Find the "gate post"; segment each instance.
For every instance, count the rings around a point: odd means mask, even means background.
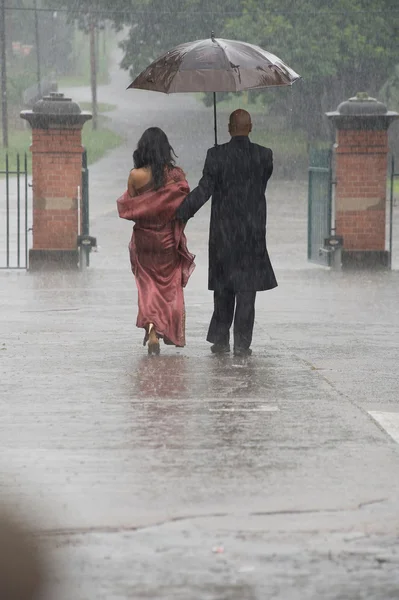
[[[78,216],[78,197],[82,184],[82,156],[83,150],[81,136],[83,124],[91,118],[91,113],[82,112],[78,104],[58,93],[54,93],[37,101],[32,110],[20,112],[20,116],[29,122],[32,128],[32,146],[33,214],[33,247],[29,252],[29,270],[40,270],[48,268],[63,269],[78,269],[79,254],[77,246],[78,224],[81,220]]]
[[[364,93],[358,93],[356,97],[351,98],[338,106],[337,110],[326,114],[336,127],[336,178],[335,201],[336,213],[335,217],[336,233],[343,237],[342,263],[343,267],[388,267],[390,263],[389,251],[386,250],[386,234],[385,230],[386,216],[387,164],[388,146],[388,129],[391,122],[399,117],[398,113],[387,110],[385,105]]]

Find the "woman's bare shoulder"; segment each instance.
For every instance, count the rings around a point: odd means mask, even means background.
[[[133,187],[139,188],[146,184],[150,181],[151,177],[151,173],[148,169],[142,168],[137,169],[135,168],[130,171],[129,177],[129,181],[135,186]]]
[[[130,171],[128,181],[128,189],[131,196],[135,196],[135,191],[148,184],[151,179],[151,172],[147,169],[143,168],[135,169],[135,168]]]

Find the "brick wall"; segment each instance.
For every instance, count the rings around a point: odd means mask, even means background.
[[[385,250],[385,211],[388,141],[387,131],[359,130],[339,130],[337,134],[336,167],[336,232],[344,237],[344,248],[350,250]]]
[[[337,234],[344,236],[344,248],[348,250],[385,250],[385,211],[371,211],[363,210],[361,211],[355,211],[337,212],[336,217],[336,226]]]
[[[33,191],[33,249],[63,249],[67,250],[76,248],[76,242],[78,231],[77,198],[78,186],[81,186],[82,174],[81,169],[82,161],[81,128],[69,130],[64,129],[32,130],[32,169]]]

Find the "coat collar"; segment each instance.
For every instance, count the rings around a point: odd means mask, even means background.
[[[250,140],[248,136],[235,136],[231,137],[230,143],[235,144],[249,144],[250,142]]]

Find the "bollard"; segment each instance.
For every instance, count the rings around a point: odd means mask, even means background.
[[[324,246],[323,250],[329,253],[330,257],[330,266],[332,270],[342,270],[342,249],[344,244],[344,240],[342,236],[332,235],[324,239]]]
[[[77,239],[77,245],[79,249],[79,266],[80,270],[85,270],[89,263],[89,257],[91,250],[97,248],[97,241],[95,237],[88,235],[79,235]]]

